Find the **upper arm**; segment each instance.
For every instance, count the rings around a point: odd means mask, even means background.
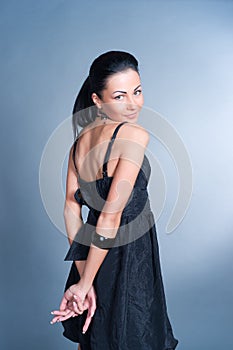
[[[122,128],[121,138],[117,138],[115,141],[119,152],[119,159],[107,198],[101,214],[106,217],[110,218],[118,217],[118,221],[132,191],[144,158],[145,150],[149,140],[149,135],[147,131],[140,127],[136,127],[132,125],[128,125],[124,129]]]
[[[68,209],[66,208],[72,208],[70,209],[74,210],[77,215],[81,216],[81,208],[79,204],[77,202],[74,197],[74,195],[78,187],[79,187],[77,178],[77,174],[76,170],[74,166],[72,155],[73,151],[73,147],[72,145],[70,152],[69,151],[68,165],[66,181],[66,189],[65,202],[65,206],[64,210]]]

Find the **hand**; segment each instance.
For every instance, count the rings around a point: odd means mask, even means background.
[[[87,317],[85,323],[83,327],[83,333],[85,333],[90,325],[91,321],[96,309],[96,295],[93,285],[90,289],[87,294],[80,288],[79,284],[73,285],[65,292],[60,305],[60,310],[56,310],[52,312],[55,316],[50,323],[53,324],[60,321],[63,321],[71,317],[77,316],[83,313],[84,310],[88,309]],[[85,293],[86,295],[84,300]]]
[[[63,321],[69,318],[74,316],[76,314],[82,314],[84,310],[88,306],[85,304],[84,306],[84,301],[87,293],[82,290],[79,285],[81,283],[78,283],[71,286],[66,290],[64,294],[60,305],[60,309],[54,311],[51,313],[62,317],[56,317],[50,322],[52,323],[60,321]]]

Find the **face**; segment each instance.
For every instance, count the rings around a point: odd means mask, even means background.
[[[100,100],[97,95],[93,93],[93,101],[101,111],[115,121],[127,121],[133,123],[137,122],[138,116],[141,109],[144,101],[139,74],[131,69],[129,69],[122,72],[116,73],[109,77],[107,81],[106,88],[102,92],[102,97]]]

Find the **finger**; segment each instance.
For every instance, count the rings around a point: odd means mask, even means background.
[[[78,307],[76,302],[73,302],[73,311],[77,314],[82,314],[83,312],[84,311],[80,311]]]
[[[86,298],[83,304],[83,306],[84,310],[89,309],[90,305],[90,303],[88,299],[89,298]]]
[[[65,310],[67,307],[68,302],[72,299],[72,296],[70,292],[69,298],[67,295],[68,293],[67,294],[65,293],[62,299],[59,307],[61,311]]]
[[[73,311],[78,314],[81,314],[82,312],[81,313],[77,306],[77,304],[74,300],[73,298],[73,300],[68,302],[67,306],[67,310],[69,311]]]
[[[63,316],[67,315],[67,313],[71,310],[67,309],[63,311],[59,310],[55,310],[51,312],[51,314],[59,316]]]
[[[55,316],[50,322],[50,324],[52,324],[56,323],[60,321],[60,317],[62,316]]]
[[[93,317],[94,314],[97,306],[96,303],[96,297],[94,297],[90,299],[90,308],[89,306],[90,313]]]
[[[77,301],[77,306],[80,312],[83,312],[84,311],[84,307],[82,302],[81,301]]]
[[[68,309],[72,311],[73,311],[73,301],[75,300],[70,301],[67,305],[67,309]]]
[[[66,309],[68,301],[67,300],[63,295],[63,298],[62,299],[59,307],[60,311],[64,311]]]
[[[92,316],[90,311],[88,311],[87,317],[85,323],[83,327],[83,333],[87,333],[86,332],[92,320]]]
[[[58,322],[67,320],[67,318],[68,320],[71,316],[72,318],[75,313],[72,311],[71,311],[65,316],[59,317],[59,321]]]
[[[75,295],[74,296],[75,301],[77,304],[77,306],[80,312],[81,310],[83,312],[84,311],[84,307],[83,302],[85,301],[81,300],[81,298]]]
[[[50,323],[52,324],[60,321],[60,318],[65,316],[69,314],[68,313],[72,310],[66,309],[65,311],[55,310],[51,312],[51,314],[56,315],[51,321]]]

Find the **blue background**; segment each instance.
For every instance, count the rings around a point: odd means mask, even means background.
[[[75,97],[93,59],[103,52],[114,49],[125,50],[135,54],[140,63],[146,105],[164,115],[180,134],[190,155],[193,168],[193,190],[191,203],[184,219],[171,235],[165,234],[165,227],[176,199],[177,183],[174,165],[164,147],[156,143],[153,151],[159,158],[167,178],[167,198],[163,213],[157,223],[162,267],[168,310],[174,333],[179,341],[178,350],[231,349],[233,345],[232,326],[232,268],[233,218],[232,211],[233,189],[232,115],[233,99],[233,1],[227,1],[102,1],[22,1],[1,1],[0,21],[1,45],[1,217],[1,308],[0,347],[5,350],[22,349],[76,349],[77,345],[62,336],[61,324],[50,325],[50,311],[58,307],[70,265],[62,260],[68,248],[68,241],[57,229],[49,219],[42,203],[39,185],[39,165],[44,146],[55,128],[70,115]]]

